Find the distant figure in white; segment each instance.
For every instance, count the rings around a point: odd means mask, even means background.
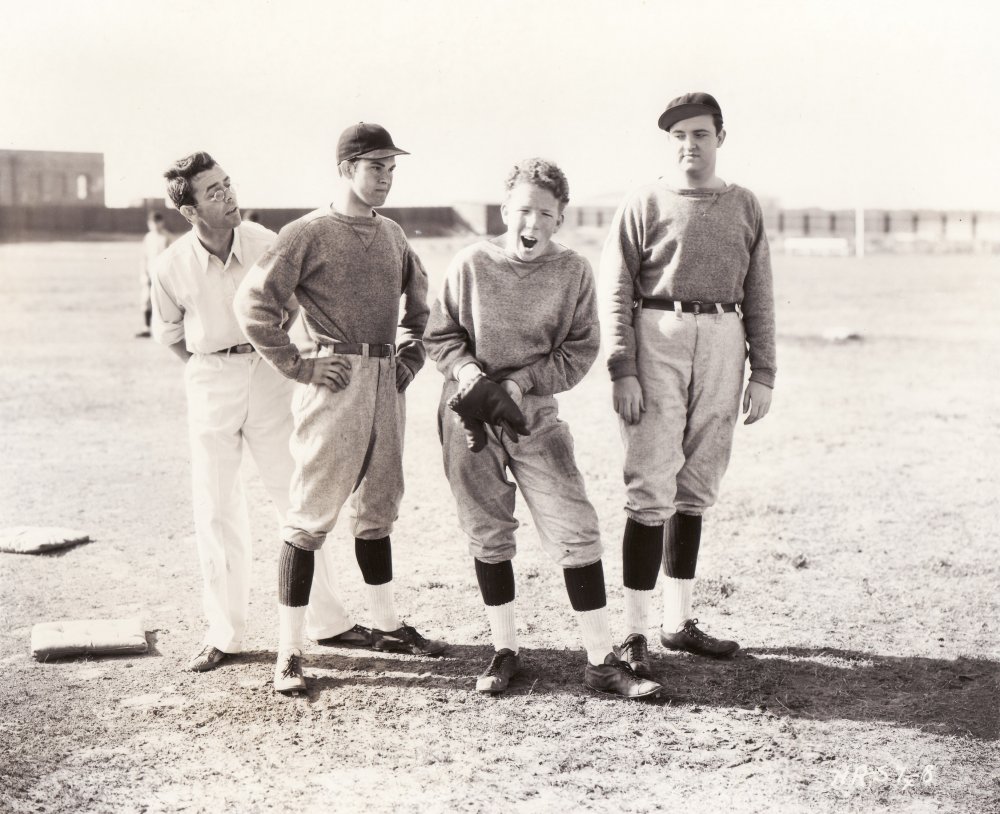
[[[148,338],[152,335],[150,329],[152,309],[150,293],[150,268],[155,258],[174,242],[176,236],[166,228],[165,220],[161,212],[150,212],[147,217],[148,232],[143,236],[140,270],[140,300],[143,309],[144,329],[135,334],[136,338]]]

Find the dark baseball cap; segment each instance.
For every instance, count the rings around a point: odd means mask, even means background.
[[[666,109],[659,118],[658,123],[659,128],[668,131],[673,125],[682,120],[701,115],[722,115],[721,108],[713,96],[702,92],[695,92],[682,95],[670,101]]]
[[[390,135],[386,129],[376,124],[360,122],[345,129],[338,140],[337,151],[337,163],[354,158],[374,159],[385,158],[397,155],[408,155],[408,152],[400,149],[395,146]]]

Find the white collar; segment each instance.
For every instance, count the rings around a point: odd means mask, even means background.
[[[196,231],[192,229],[193,246],[196,257],[203,272],[207,273],[210,260],[214,256],[206,249],[199,239]],[[233,239],[230,251],[230,256],[223,265],[225,268],[229,263],[229,259],[235,256],[236,260],[242,265],[242,249],[240,229],[238,226],[233,229]]]

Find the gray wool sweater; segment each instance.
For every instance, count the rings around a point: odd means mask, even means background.
[[[327,208],[315,210],[282,228],[274,244],[247,274],[236,295],[235,309],[241,328],[263,357],[283,374],[302,383],[311,381],[314,359],[302,357],[280,321],[282,311],[293,297],[299,301],[310,336],[319,341],[397,345],[398,362],[407,366],[414,375],[422,367],[425,355],[421,338],[427,319],[427,274],[397,223],[373,212],[372,217],[350,217]]]
[[[752,380],[773,387],[776,373],[774,303],[770,258],[760,205],[752,192],[733,183],[717,190],[676,190],[661,180],[634,191],[619,208],[602,252],[598,288],[605,353],[612,380],[637,374],[633,305],[639,298],[650,297],[686,301],[740,303],[747,339]]]
[[[481,241],[460,251],[450,263],[439,297],[432,306],[424,338],[428,353],[448,379],[465,363],[477,363],[493,380],[511,379],[526,393],[551,395],[568,390],[582,379],[596,358],[600,341],[593,273],[586,258],[557,243],[555,252],[529,264],[506,255],[503,236],[489,241]]]

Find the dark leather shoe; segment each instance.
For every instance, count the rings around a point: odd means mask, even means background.
[[[476,685],[476,691],[484,693],[500,693],[507,690],[511,679],[519,673],[521,666],[519,655],[509,649],[505,648],[496,652],[485,672],[478,677]]]
[[[334,636],[317,640],[317,644],[331,647],[364,648],[370,649],[374,643],[374,638],[371,629],[358,624],[355,624],[352,628]]]
[[[698,619],[687,619],[678,632],[668,633],[661,628],[660,639],[663,646],[671,650],[684,651],[703,656],[717,658],[723,658],[731,656],[741,647],[737,642],[729,640],[720,640],[706,634],[697,627]]]
[[[587,687],[598,692],[634,699],[655,695],[662,690],[662,686],[654,681],[638,677],[627,662],[620,660],[612,653],[606,657],[603,665],[595,666],[588,663],[585,672],[585,683]]]
[[[205,645],[191,660],[187,666],[188,671],[203,672],[213,670],[230,655],[210,645]]]
[[[643,634],[633,633],[628,636],[617,651],[619,658],[627,663],[640,678],[649,679],[653,678],[649,659],[647,639]]]
[[[447,647],[446,642],[427,639],[422,636],[412,627],[403,623],[401,627],[393,631],[371,630],[374,640],[373,649],[379,651],[393,651],[409,653],[414,655],[435,656],[440,655]]]

